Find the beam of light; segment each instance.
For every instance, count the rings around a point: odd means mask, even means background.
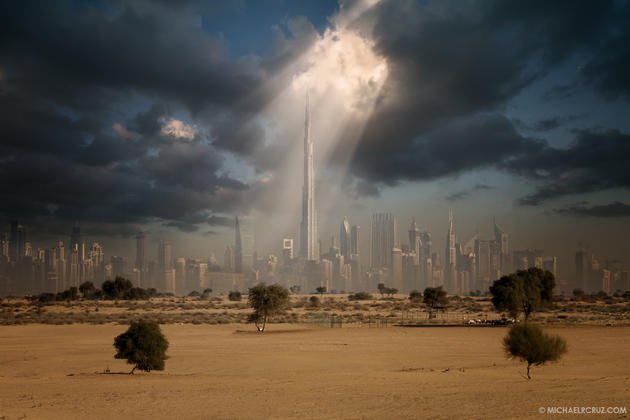
[[[260,159],[264,159],[263,153],[281,154],[282,159],[273,169],[260,173],[253,188],[257,190],[257,202],[252,205],[257,210],[253,215],[257,221],[256,246],[259,251],[278,249],[281,236],[293,237],[299,244],[298,227],[301,210],[303,158],[304,114],[305,97],[308,91],[311,104],[311,135],[314,141],[317,185],[316,198],[321,239],[325,244],[324,235],[328,225],[337,227],[339,220],[327,222],[326,216],[345,197],[340,185],[346,175],[352,155],[367,123],[374,110],[388,75],[387,61],[374,51],[373,41],[352,29],[352,23],[378,2],[372,1],[358,1],[349,8],[342,7],[340,13],[332,19],[332,26],[321,35],[317,34],[310,46],[292,62],[286,64],[268,83],[263,89],[273,89],[276,94],[256,117],[258,123],[263,125],[265,133]]]

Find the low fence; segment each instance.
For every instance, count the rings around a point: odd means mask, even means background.
[[[336,328],[349,327],[358,328],[362,327],[367,328],[385,328],[395,324],[396,322],[390,318],[382,316],[370,316],[360,320],[350,317],[345,317],[341,315],[318,313],[314,313],[307,316],[307,323],[317,327],[328,328]]]

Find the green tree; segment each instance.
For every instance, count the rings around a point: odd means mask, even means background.
[[[283,313],[289,302],[289,291],[285,288],[277,284],[267,286],[263,282],[249,289],[248,298],[249,305],[255,310],[250,316],[250,321],[254,322],[258,331],[263,332],[269,317],[275,315]]]
[[[387,288],[386,287],[384,283],[379,283],[377,286],[377,290],[380,292],[381,296],[382,297],[383,297],[385,293]]]
[[[536,324],[526,323],[513,325],[510,330],[503,340],[504,349],[510,358],[516,358],[527,363],[527,379],[531,379],[530,372],[531,366],[539,366],[546,363],[559,360],[563,354],[567,352],[567,343],[563,338],[557,335],[549,335],[543,332],[542,328]]]
[[[423,302],[429,309],[429,318],[434,318],[434,309],[442,307],[448,304],[447,293],[442,287],[443,286],[439,286],[434,288],[430,287],[425,288],[423,295]]]
[[[79,291],[85,299],[91,299],[94,297],[96,289],[94,285],[91,281],[86,281],[79,286]]]
[[[492,296],[492,302],[496,310],[502,312],[508,312],[512,317],[516,318],[523,312],[526,322],[531,314],[542,306],[550,304],[552,300],[553,292],[555,285],[555,279],[551,272],[542,270],[537,268],[530,268],[526,270],[520,270],[507,276],[503,276],[494,282],[490,289]]]
[[[327,292],[327,288],[324,286],[320,286],[316,288],[317,293],[321,294],[320,295],[320,296],[324,296],[322,295]]]
[[[148,372],[152,370],[164,370],[165,361],[168,357],[166,351],[169,345],[168,341],[162,333],[158,324],[154,321],[142,320],[132,321],[128,329],[125,333],[118,335],[114,340],[114,346],[117,351],[114,357],[117,359],[126,359],[127,363],[135,365],[129,373],[133,374],[136,368]]]
[[[102,290],[105,298],[110,299],[123,299],[133,287],[133,285],[130,280],[117,276],[114,281],[108,280],[102,283]]]

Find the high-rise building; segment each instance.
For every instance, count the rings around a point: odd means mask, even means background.
[[[234,272],[241,273],[243,270],[243,259],[242,246],[240,226],[238,216],[235,216],[235,240],[233,252],[234,264]]]
[[[226,248],[224,255],[224,259],[223,270],[225,272],[234,272],[234,251],[232,246],[228,245]]]
[[[459,293],[457,289],[457,280],[456,257],[456,243],[453,222],[453,215],[451,210],[449,210],[449,224],[446,241],[445,258],[444,269],[446,288],[450,293]]]
[[[187,293],[187,289],[186,266],[186,259],[183,257],[178,257],[175,261],[176,290],[177,294],[181,295]]]
[[[123,277],[127,274],[126,269],[126,261],[124,257],[120,256],[110,256],[111,272],[111,277],[115,278],[115,277],[119,276]],[[134,285],[138,286],[138,282]]]
[[[391,274],[390,281],[392,286],[400,292],[402,292],[404,288],[403,281],[403,254],[400,248],[394,246],[391,251]]]
[[[285,265],[289,263],[290,263],[294,256],[293,253],[293,239],[289,238],[284,238],[283,241],[283,261]]]
[[[373,269],[392,268],[392,251],[397,243],[397,226],[396,219],[392,213],[377,213],[372,215],[370,235],[370,267]]]
[[[161,290],[167,290],[167,286],[170,289],[172,277],[174,278],[174,273],[170,273],[173,269],[173,259],[172,246],[170,243],[160,240],[158,248],[158,259],[157,272],[155,276],[155,280],[157,284],[155,284],[156,289]]]
[[[302,207],[302,219],[300,227],[300,257],[307,261],[319,261],[318,233],[315,194],[314,148],[313,142],[310,136],[310,116],[309,99],[307,95],[306,101],[305,120],[304,151],[304,177]]]
[[[350,252],[353,255],[357,255],[360,253],[359,250],[360,230],[360,226],[354,224],[351,228]]]
[[[9,242],[9,257],[11,261],[16,262],[20,260],[24,255],[26,239],[26,232],[24,226],[20,222],[16,220],[11,222],[11,226]]]
[[[580,249],[576,254],[576,282],[575,286],[585,291],[590,291],[590,280],[592,268],[592,255],[586,251]]]
[[[0,253],[2,260],[2,262],[6,262],[9,261],[9,240],[7,239],[5,234],[3,234],[1,239],[0,242]]]
[[[78,222],[75,222],[70,237],[70,248],[71,250],[75,248],[75,247],[79,247],[82,242],[82,239],[80,230],[80,226]]]
[[[91,270],[89,276],[97,285],[102,283],[104,279],[104,253],[103,248],[98,242],[93,242],[89,252],[89,257],[88,259],[91,263],[86,266],[86,270]]]
[[[555,279],[556,279],[556,283],[559,283],[558,262],[558,258],[554,256],[550,256],[552,257],[548,257],[543,260],[543,270],[549,271],[553,274]]]
[[[413,252],[413,264],[418,266],[421,260],[422,248],[422,243],[421,234],[416,224],[415,217],[411,222],[410,228],[408,232],[409,238],[409,249],[412,254]]]
[[[142,287],[146,287],[145,280],[146,269],[145,250],[145,235],[141,230],[135,235],[136,243],[136,255],[135,260],[134,267],[137,271],[139,278],[139,285]]]
[[[497,256],[500,273],[503,275],[508,274],[511,270],[509,247],[509,239],[508,234],[503,231],[498,225],[495,219],[494,224],[494,233],[496,245]]]
[[[347,260],[349,260],[351,253],[351,231],[350,224],[347,218],[348,217],[344,217],[340,227],[340,252],[343,257]]]

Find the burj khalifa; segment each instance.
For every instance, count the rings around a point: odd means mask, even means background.
[[[315,194],[314,151],[313,143],[310,134],[310,116],[309,99],[308,95],[306,99],[305,120],[304,149],[304,177],[302,207],[302,220],[300,226],[300,256],[303,260],[310,261],[319,261],[319,251],[317,229],[317,220]]]

